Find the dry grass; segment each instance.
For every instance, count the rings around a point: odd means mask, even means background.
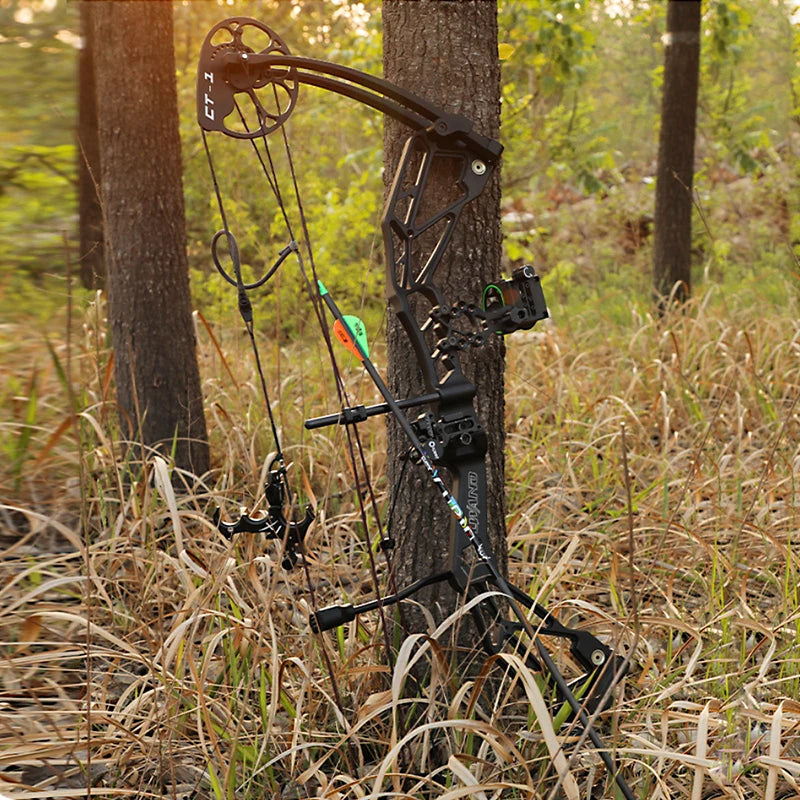
[[[313,637],[306,622],[311,600],[304,572],[283,573],[275,543],[242,538],[228,547],[207,521],[216,499],[234,505],[259,483],[270,441],[246,353],[238,339],[217,348],[199,325],[213,451],[219,461],[210,481],[183,475],[188,491],[175,493],[165,463],[135,449],[125,461],[115,429],[100,308],[90,308],[70,339],[50,347],[11,324],[3,330],[0,606],[0,793],[29,798],[82,797],[546,797],[554,781],[546,721],[536,722],[537,684],[515,655],[493,661],[494,682],[482,686],[453,674],[445,649],[427,637],[405,639],[389,673],[378,620],[368,615],[335,634]],[[748,293],[721,301],[711,291],[684,312],[658,321],[634,309],[622,323],[587,317],[549,325],[509,342],[507,478],[512,577],[562,615],[633,651],[633,667],[603,728],[639,798],[800,797],[800,615],[796,480],[800,469],[800,330],[796,300],[768,313]],[[371,594],[367,556],[339,430],[301,439],[300,419],[334,405],[314,378],[320,368],[297,351],[272,353],[274,383],[282,385],[281,421],[299,479],[298,494],[315,496],[320,517],[308,543],[308,573],[319,604]],[[611,798],[598,759],[586,748],[570,763],[562,797]],[[366,430],[372,471],[381,475],[380,423]],[[418,691],[410,675],[415,662],[429,665],[430,683]],[[628,458],[633,514],[629,514],[622,456]],[[76,393],[71,414],[67,388]]]

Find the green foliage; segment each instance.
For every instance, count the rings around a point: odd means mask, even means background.
[[[63,234],[72,235],[76,222],[76,151],[72,140],[76,109],[75,62],[77,38],[75,4],[35,4],[18,0],[0,5],[0,47],[3,59],[3,91],[0,101],[0,257],[4,267],[0,282],[0,295],[12,292],[11,274],[21,273],[39,281],[45,272],[63,272]]]
[[[49,146],[25,144],[7,148],[0,158],[0,173],[2,177],[0,193],[0,259],[11,268],[37,281],[47,272],[60,271],[65,258],[63,237],[74,230],[74,191],[76,152],[73,145],[67,144]],[[6,273],[0,281],[8,287],[10,273]]]
[[[557,270],[553,284],[560,295],[587,298],[597,274],[647,293],[638,270],[648,271],[645,257],[621,258],[613,246],[571,241],[572,252],[560,252],[560,234],[546,218],[586,197],[606,198],[612,228],[646,213],[653,196],[643,191],[639,210],[621,201],[653,167],[659,109],[664,2],[609,6],[597,0],[508,0],[500,3],[499,23],[503,78],[504,200],[515,211],[533,215],[533,226],[508,228],[508,264],[541,259],[542,268]],[[0,300],[9,314],[30,313],[46,319],[63,299],[63,285],[52,292],[52,275],[64,275],[66,260],[62,234],[74,238],[76,158],[71,131],[75,115],[76,6],[12,0],[0,8],[7,93],[3,95],[0,214],[0,257],[9,267],[0,278]],[[798,116],[798,26],[791,23],[788,4],[746,0],[712,0],[704,7],[697,185],[701,193],[738,175],[776,171],[784,155],[792,155],[791,124]],[[317,266],[338,297],[347,297],[350,308],[377,320],[382,306],[382,257],[377,228],[381,202],[381,121],[378,114],[327,93],[303,86],[301,100],[288,128]],[[226,317],[235,306],[235,294],[215,273],[207,248],[220,222],[195,119],[195,65],[202,37],[211,25],[231,12],[223,3],[176,3],[175,8],[176,59],[184,150],[188,248],[195,303],[212,318]],[[235,13],[264,19],[279,32],[293,50],[380,74],[381,20],[376,7],[346,2],[255,0],[238,4]],[[211,136],[215,164],[248,276],[260,275],[289,241],[280,215],[247,145]],[[303,280],[292,257],[258,299],[258,324],[287,337],[298,332],[296,313],[309,317]],[[713,281],[742,260],[731,238],[710,244],[696,225],[700,271]],[[287,162],[278,158],[282,186],[290,185]],[[583,267],[591,248],[596,270]],[[291,220],[297,238],[299,225],[295,206]],[[566,280],[563,264],[578,265]],[[791,186],[783,194],[791,204]]]
[[[595,34],[590,26],[591,2],[538,1],[502,3],[499,18],[500,39],[503,46],[503,107],[502,130],[507,156],[506,184],[515,193],[542,188],[540,176],[546,175],[550,184],[573,180],[589,193],[600,190],[601,185],[596,176],[601,168],[613,163],[613,149],[608,148],[608,140],[594,130],[591,121],[593,106],[591,95],[585,91],[586,78],[595,61]]]
[[[769,147],[769,137],[762,127],[765,122],[764,112],[769,108],[767,103],[752,104],[751,78],[740,66],[748,47],[752,47],[754,34],[751,15],[740,2],[718,0],[709,4],[703,23],[705,35],[703,39],[699,106],[702,110],[701,127],[709,127],[713,146],[705,158],[713,163],[728,161],[743,172],[752,172],[759,166],[752,154],[758,144]]]
[[[587,13],[591,3],[568,0],[529,0],[523,3],[513,1],[502,4],[499,21],[502,42],[513,46],[513,51],[505,64],[513,79],[526,78],[529,84],[534,86],[534,93],[552,101],[559,101],[569,89],[582,82],[586,74],[586,65],[590,58],[595,36],[587,25]]]

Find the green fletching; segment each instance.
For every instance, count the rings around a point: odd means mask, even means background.
[[[369,358],[369,352],[368,343],[365,325],[361,319],[352,315],[344,315],[342,319],[351,333],[353,338],[358,344],[364,354]]]

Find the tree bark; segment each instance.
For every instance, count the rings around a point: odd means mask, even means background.
[[[667,15],[663,89],[657,172],[654,230],[654,290],[660,303],[671,295],[680,302],[688,298],[691,288],[691,229],[694,150],[699,75],[701,0],[668,0]]]
[[[105,217],[111,333],[115,356],[115,376],[123,437],[169,454],[174,450],[176,466],[201,474],[209,469],[208,447],[190,301],[174,57],[172,6],[171,2],[93,1],[94,36],[103,45],[95,50],[95,72],[101,165],[101,194]]]
[[[497,8],[495,0],[450,2],[441,0],[383,0],[384,76],[390,81],[440,105],[445,111],[463,115],[475,122],[475,131],[498,139],[500,114],[500,70],[497,49]],[[397,587],[445,569],[451,513],[422,471],[409,467],[401,482],[402,458],[410,445],[396,425],[389,422],[388,481],[397,503],[393,515],[393,535],[398,544],[393,555]],[[449,302],[477,302],[484,286],[499,275],[502,241],[500,218],[500,182],[498,169],[481,195],[465,207],[437,274],[437,284],[444,288]],[[506,560],[504,491],[504,344],[497,336],[480,350],[460,354],[465,373],[477,386],[477,414],[489,437],[487,514],[489,539],[502,570]],[[412,397],[424,391],[421,375],[403,329],[390,313],[387,328],[390,389],[397,398]],[[384,132],[384,184],[388,191],[409,129],[387,117]],[[462,600],[444,583],[420,591],[415,599],[432,612],[437,621],[452,612]],[[424,618],[409,608],[404,620],[415,630],[425,630]],[[442,197],[446,196],[449,175],[443,170],[440,174]],[[447,201],[430,199],[441,209]]]

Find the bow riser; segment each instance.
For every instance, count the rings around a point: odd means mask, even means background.
[[[438,138],[422,132],[410,137],[404,147],[385,206],[381,223],[386,254],[387,298],[410,340],[429,391],[438,391],[440,382],[431,353],[431,343],[426,340],[424,327],[416,321],[420,310],[414,302],[417,297],[424,298],[430,308],[447,305],[447,300],[435,281],[437,270],[464,207],[482,192],[493,172],[493,165],[480,159],[476,153],[462,147],[442,146]],[[455,165],[457,196],[443,208],[431,209],[428,199],[436,187],[431,185],[431,170],[434,163],[442,161]]]

